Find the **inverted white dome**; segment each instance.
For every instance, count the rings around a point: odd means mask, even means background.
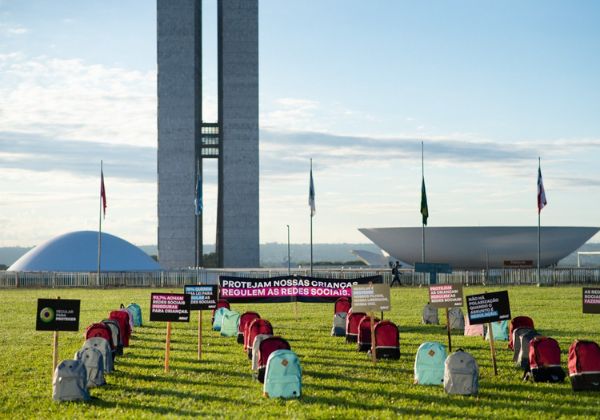
[[[98,267],[98,232],[92,231],[76,231],[57,236],[37,246],[25,254],[9,267],[6,271],[30,271],[85,272],[96,272]],[[132,244],[118,237],[102,232],[102,245],[101,268],[102,272],[110,271],[114,272],[133,271],[153,271],[160,270],[160,265],[139,248]]]

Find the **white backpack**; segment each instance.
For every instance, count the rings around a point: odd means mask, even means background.
[[[444,373],[444,388],[447,394],[472,395],[477,395],[479,386],[479,370],[477,362],[470,354],[460,349],[446,358]]]
[[[429,303],[427,303],[423,309],[422,318],[422,323],[425,324],[430,324],[439,325],[438,309],[433,306]]]
[[[267,338],[271,337],[273,335],[269,334],[259,334],[254,338],[254,342],[252,346],[252,370],[257,371],[258,371],[259,365],[258,367],[259,359],[259,353],[260,343]]]
[[[83,364],[77,360],[65,360],[58,365],[54,373],[53,382],[53,400],[58,401],[86,401],[90,399],[86,384],[87,380],[86,370]]]
[[[102,355],[103,360],[104,364],[104,373],[110,373],[114,371],[113,359],[110,347],[110,345],[107,340],[101,337],[91,337],[85,341],[82,349],[87,348],[94,348],[100,351]]]
[[[331,332],[331,336],[340,336],[344,337],[346,334],[346,324],[347,312],[339,312],[334,314],[333,325]]]
[[[104,378],[104,363],[102,354],[98,349],[90,347],[80,349],[75,355],[75,359],[80,361],[85,366],[87,375],[87,387],[89,388],[106,385],[106,382]]]

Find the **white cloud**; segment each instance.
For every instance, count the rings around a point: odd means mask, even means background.
[[[0,80],[0,126],[6,131],[34,133],[66,139],[149,146],[156,145],[156,74],[152,71],[143,73],[119,68],[85,63],[77,59],[60,59],[41,56],[32,58],[16,53],[0,56],[0,72],[4,75]]]
[[[0,35],[9,36],[18,36],[23,35],[29,32],[28,28],[25,27],[21,25],[16,24],[12,24],[0,23]]]

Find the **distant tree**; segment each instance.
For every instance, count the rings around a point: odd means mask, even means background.
[[[211,252],[213,253],[203,254],[203,267],[208,268],[217,268],[218,266],[218,262],[217,253],[215,252]]]
[[[0,271],[5,271],[8,267],[7,265],[1,264],[0,265]]]

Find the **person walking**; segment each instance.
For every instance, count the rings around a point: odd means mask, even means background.
[[[400,279],[400,272],[401,264],[397,260],[395,264],[392,268],[392,271],[393,279],[389,287],[393,287],[395,282],[396,284],[397,282],[398,286],[401,286]]]

